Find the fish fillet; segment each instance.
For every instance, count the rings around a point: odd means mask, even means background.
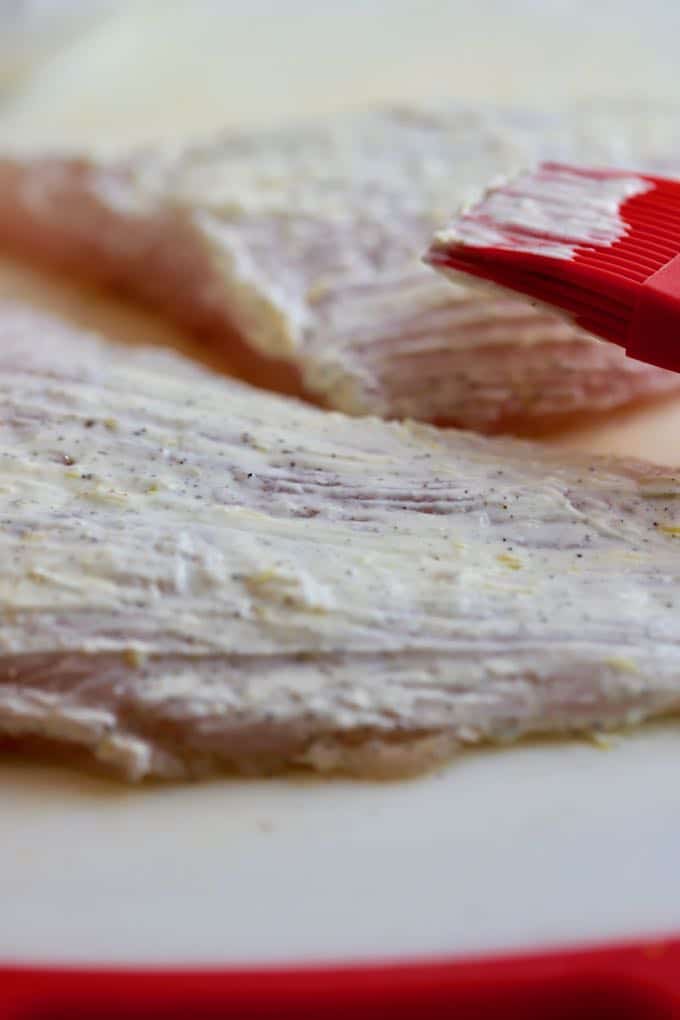
[[[425,768],[466,744],[627,724],[680,709],[680,479],[671,471],[643,464],[559,454],[529,442],[330,413],[214,375],[167,351],[118,347],[18,305],[0,308],[0,732],[11,746],[33,738],[83,750],[124,778],[194,776],[222,766],[264,772],[293,764],[372,775]]]
[[[489,298],[462,284],[453,289],[419,261],[433,231],[495,174],[509,173],[543,158],[672,171],[680,166],[680,123],[676,110],[642,106],[613,109],[603,104],[553,115],[442,108],[366,113],[271,133],[231,134],[183,151],[142,153],[113,163],[85,158],[9,158],[0,161],[0,244],[105,283],[163,309],[197,333],[229,346],[242,377],[287,392],[303,392],[321,404],[353,414],[453,423],[484,431],[537,429],[585,411],[599,411],[679,387],[679,377],[625,358],[623,351],[590,338],[548,312],[511,297]]]

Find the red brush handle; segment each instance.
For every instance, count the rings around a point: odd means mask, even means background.
[[[449,1016],[462,1020],[521,1017],[525,1020],[583,1020],[592,1016],[602,1020],[658,1020],[680,1016],[680,941],[660,941],[607,949],[478,960],[259,971],[175,970],[0,969],[0,1020],[77,1020],[81,1018],[147,1020],[190,1018],[196,1020],[275,1018],[353,1020],[388,1018],[395,1020]]]
[[[641,286],[639,299],[631,323],[625,347],[628,355],[639,360],[680,372],[680,255],[676,257],[655,273]]]

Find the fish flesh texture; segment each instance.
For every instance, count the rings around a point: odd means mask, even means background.
[[[225,767],[265,773],[291,765],[366,775],[403,773],[429,767],[465,745],[513,739],[529,733],[572,733],[627,724],[680,709],[680,477],[648,464],[557,453],[535,442],[345,416],[215,375],[172,352],[118,346],[16,303],[0,306],[0,733],[5,751],[34,740],[81,751],[126,779],[191,777]]]
[[[626,358],[622,350],[595,340],[549,312],[514,297],[486,295],[463,283],[451,288],[420,261],[433,231],[491,179],[545,159],[674,172],[680,165],[680,120],[674,107],[595,104],[551,114],[439,106],[348,115],[277,131],[227,134],[208,143],[182,149],[143,152],[114,161],[86,157],[9,155],[0,161],[0,245],[97,280],[162,309],[197,334],[230,348],[242,378],[290,393],[304,393],[321,404],[350,414],[434,421],[489,431],[536,431],[587,411],[597,412],[679,387],[680,377]]]

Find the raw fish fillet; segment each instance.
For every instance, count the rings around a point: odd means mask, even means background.
[[[242,377],[275,389],[306,394],[322,404],[352,414],[446,422],[482,430],[534,431],[588,411],[600,411],[679,387],[680,378],[625,358],[620,349],[596,341],[544,311],[515,298],[488,298],[461,284],[454,290],[419,261],[433,231],[496,174],[509,173],[543,158],[674,171],[680,166],[680,122],[675,109],[602,105],[551,114],[443,108],[366,113],[268,133],[232,134],[180,152],[146,152],[112,163],[85,158],[7,158],[0,162],[0,245],[98,280],[159,307],[210,342],[229,345]]]
[[[84,751],[125,779],[193,777],[223,766],[262,773],[293,764],[368,775],[407,772],[431,766],[464,745],[513,739],[529,733],[564,733],[619,726],[680,709],[680,481],[674,472],[643,464],[556,454],[538,444],[330,413],[214,375],[171,353],[115,346],[24,308],[5,304],[0,311],[0,729],[7,751],[34,739]]]

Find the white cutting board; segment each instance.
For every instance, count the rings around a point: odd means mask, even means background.
[[[242,964],[478,952],[680,931],[680,786],[677,781],[680,725],[667,722],[618,739],[607,749],[583,742],[546,742],[468,754],[435,775],[395,784],[287,779],[268,781],[219,780],[199,786],[130,788],[60,769],[15,760],[0,762],[0,960]],[[378,99],[435,93],[526,100],[569,94],[574,80],[579,94],[634,92],[680,96],[668,19],[677,17],[664,3],[647,4],[645,26],[636,24],[637,4],[618,3],[615,25],[609,25],[603,5],[553,2],[485,3],[404,2],[325,5],[320,1],[201,3],[136,4],[117,21],[98,29],[41,73],[0,120],[5,137],[115,145],[237,122],[324,111]],[[122,339],[190,345],[157,320],[5,263],[0,265],[0,293],[26,297]],[[680,400],[645,411],[626,412],[555,441],[568,445],[640,455],[680,465]],[[579,12],[590,19],[575,77],[570,56],[582,33]],[[655,54],[654,64],[644,67],[645,46]]]

